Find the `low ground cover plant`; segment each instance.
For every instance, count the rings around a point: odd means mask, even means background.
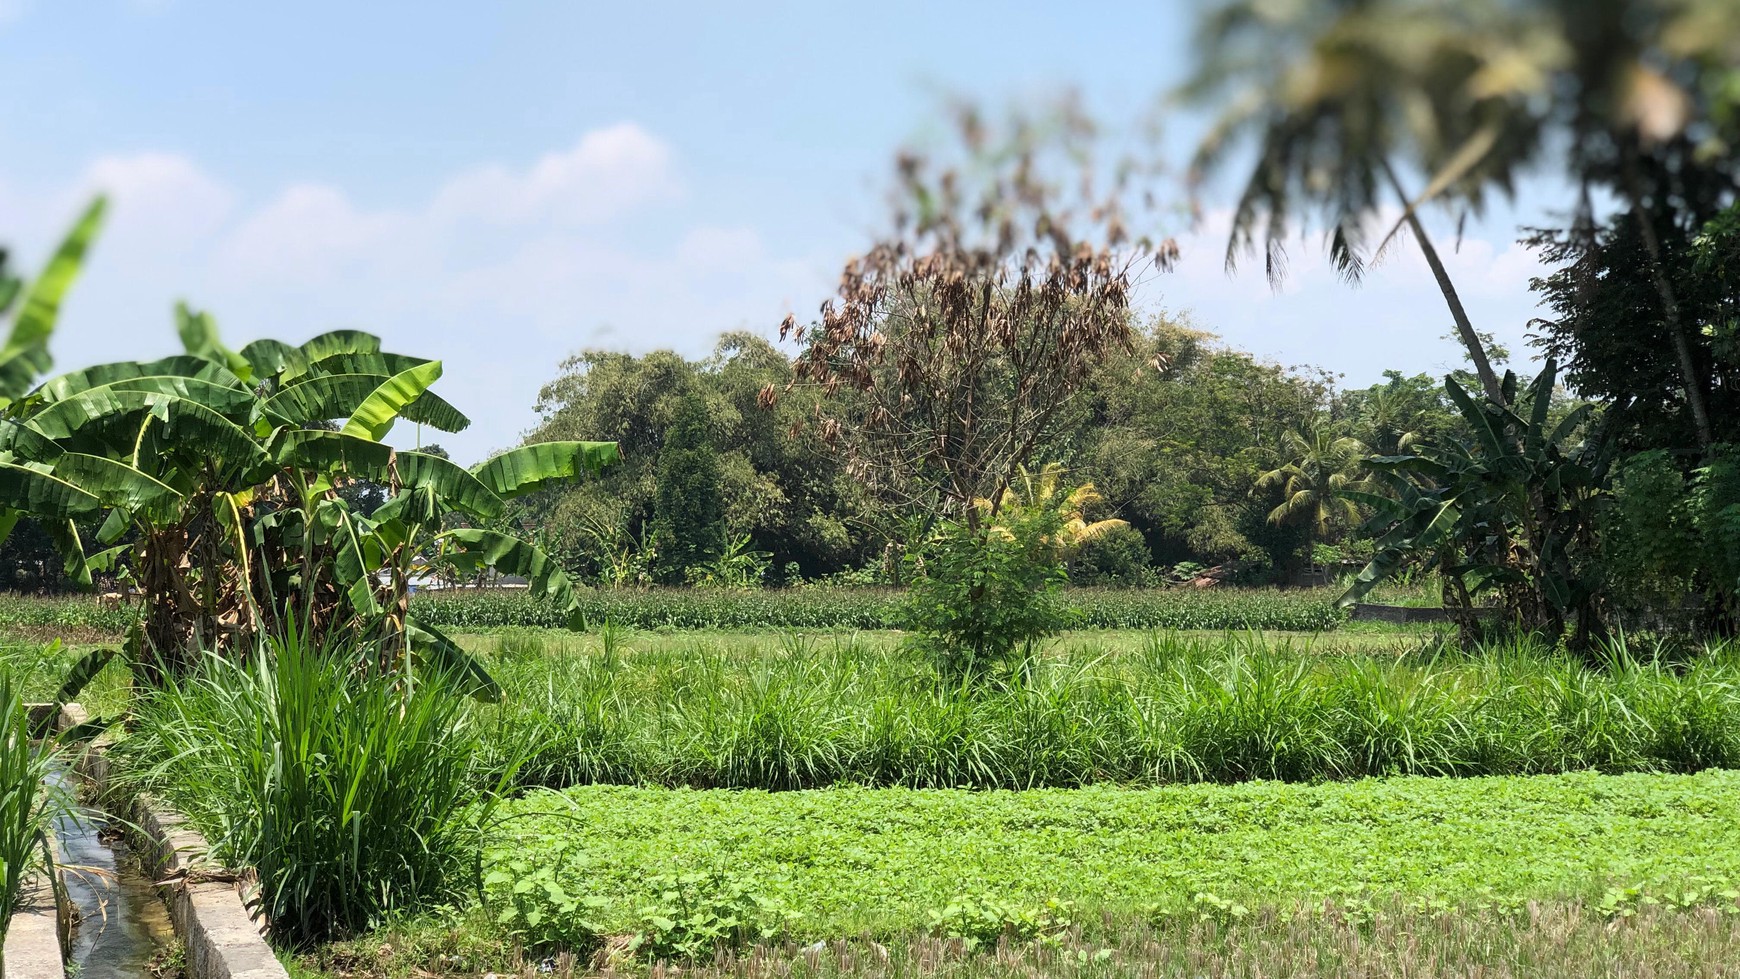
[[[492,668],[508,692],[492,721],[491,740],[504,758],[520,761],[519,784],[559,788],[594,783],[787,790],[851,784],[929,788],[1015,788],[1279,780],[1300,782],[1373,776],[1538,774],[1584,770],[1684,772],[1740,766],[1740,646],[1717,645],[1691,662],[1668,662],[1619,645],[1603,667],[1524,643],[1394,657],[1323,654],[1302,643],[1253,635],[1189,636],[1158,634],[1117,653],[1082,633],[1063,652],[1035,662],[1025,682],[990,686],[957,682],[895,646],[844,637],[813,639],[794,635],[742,648],[699,639],[626,652],[637,643],[617,637],[609,652],[547,652],[537,632],[501,635]]]
[[[1527,914],[1529,900],[1579,900],[1595,910],[1617,887],[1662,900],[1708,883],[1691,905],[1733,912],[1732,888],[1740,877],[1740,774],[1714,771],[1689,776],[1601,775],[1451,779],[1408,778],[1313,785],[1263,784],[990,792],[850,788],[786,793],[700,791],[601,786],[530,794],[508,806],[512,814],[486,850],[491,867],[512,859],[552,866],[566,889],[600,899],[594,916],[605,932],[631,931],[655,881],[717,872],[756,882],[758,898],[805,913],[789,930],[801,940],[933,930],[995,944],[990,917],[1044,936],[1114,913],[1235,923],[1249,918],[1226,909],[1329,903],[1344,915],[1369,915],[1386,904]]]

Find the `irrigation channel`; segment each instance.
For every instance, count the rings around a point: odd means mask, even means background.
[[[68,956],[68,974],[85,979],[134,979],[149,975],[149,965],[160,950],[174,943],[169,911],[126,844],[122,830],[101,810],[80,806],[76,818],[61,818],[56,829],[67,894],[74,911],[74,933]],[[55,776],[61,786],[68,786],[69,776],[63,770]]]

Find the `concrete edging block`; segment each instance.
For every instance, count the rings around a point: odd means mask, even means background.
[[[24,884],[20,902],[4,938],[4,979],[65,979],[65,967],[62,922],[56,891],[49,877],[38,869]]]

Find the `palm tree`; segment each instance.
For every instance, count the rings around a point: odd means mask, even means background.
[[[995,513],[1001,518],[991,528],[1007,533],[1007,525],[1017,521],[1020,517],[1037,513],[1054,513],[1061,523],[1055,538],[1055,548],[1060,559],[1067,561],[1085,544],[1130,525],[1125,520],[1112,518],[1088,521],[1085,513],[1105,501],[1092,482],[1081,484],[1065,492],[1061,488],[1065,470],[1061,463],[1052,462],[1043,466],[1038,473],[1032,473],[1023,466],[1019,467],[1010,487],[1004,491]],[[988,517],[993,513],[988,499],[975,499],[975,507]]]
[[[1494,6],[1480,0],[1330,0],[1284,4],[1252,0],[1226,0],[1206,20],[1197,46],[1203,56],[1184,97],[1199,102],[1231,97],[1230,106],[1200,145],[1190,172],[1194,184],[1225,160],[1228,149],[1243,136],[1255,137],[1256,159],[1235,208],[1227,252],[1228,269],[1261,238],[1268,277],[1277,284],[1285,275],[1285,243],[1300,212],[1317,210],[1328,229],[1330,260],[1350,283],[1362,278],[1369,255],[1367,225],[1386,202],[1403,207],[1403,221],[1423,253],[1449,308],[1458,335],[1488,396],[1502,402],[1502,390],[1483,343],[1417,213],[1418,203],[1442,195],[1463,216],[1480,210],[1489,187],[1510,193],[1515,169],[1534,154],[1543,124],[1527,103],[1536,69],[1548,56],[1531,50],[1542,35],[1495,30]],[[1417,198],[1404,186],[1398,167],[1407,163],[1436,176]]]
[[[1315,423],[1303,432],[1289,431],[1284,438],[1283,452],[1290,461],[1259,476],[1254,490],[1282,489],[1283,501],[1268,514],[1267,520],[1274,525],[1303,524],[1314,541],[1330,537],[1338,523],[1350,523],[1359,520],[1358,505],[1344,495],[1348,492],[1367,492],[1374,486],[1363,473],[1365,446],[1353,438],[1337,435],[1326,425]]]
[[[1409,392],[1401,387],[1400,378],[1395,378],[1387,385],[1373,388],[1359,407],[1354,423],[1362,456],[1399,455],[1420,440],[1421,434],[1418,428],[1421,418],[1417,407],[1409,398]]]

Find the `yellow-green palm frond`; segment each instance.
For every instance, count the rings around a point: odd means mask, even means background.
[[[1065,496],[1060,507],[1060,513],[1067,520],[1081,520],[1091,507],[1104,503],[1104,499],[1092,482],[1087,482],[1077,487]]]

